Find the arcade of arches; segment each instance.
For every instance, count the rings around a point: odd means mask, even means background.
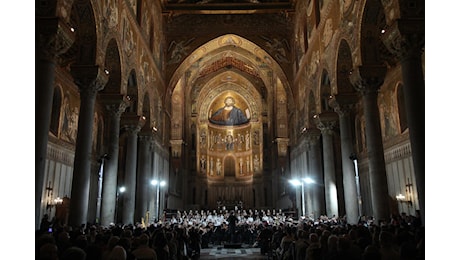
[[[41,1],[36,8],[36,133],[35,186],[36,228],[44,214],[55,216],[68,225],[77,226],[86,223],[135,223],[146,217],[150,223],[166,210],[193,210],[241,207],[246,208],[292,210],[299,216],[346,216],[349,223],[356,223],[360,214],[381,220],[388,219],[392,213],[420,214],[424,222],[424,153],[424,1],[385,0],[348,1],[314,0],[203,1],[191,0],[121,0],[111,1],[75,0],[70,1]],[[308,177],[315,182],[292,186],[292,179],[303,180]]]

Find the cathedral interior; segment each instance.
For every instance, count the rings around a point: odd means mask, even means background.
[[[35,223],[37,229],[44,214],[55,216],[70,226],[92,223],[136,223],[145,217],[151,223],[167,212],[225,208],[272,209],[294,212],[295,217],[346,216],[348,223],[356,223],[361,215],[372,216],[377,220],[385,220],[395,213],[419,214],[424,222],[425,150],[425,72],[424,57],[425,3],[418,0],[115,0],[36,1],[35,62],[36,66]]]

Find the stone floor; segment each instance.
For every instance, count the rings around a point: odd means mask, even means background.
[[[254,248],[249,245],[243,244],[242,243],[241,248],[227,248],[222,245],[218,245],[212,246],[208,248],[201,249],[200,259],[223,259],[228,260],[249,259],[253,259],[257,260],[266,259],[270,259],[266,256],[260,254],[260,248]]]

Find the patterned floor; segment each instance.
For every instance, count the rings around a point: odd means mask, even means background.
[[[223,246],[215,246],[211,248],[201,249],[200,259],[223,259],[227,260],[248,259],[258,259],[256,260],[265,259],[269,258],[260,254],[260,248],[253,248],[248,245],[243,244],[241,248],[226,248]]]

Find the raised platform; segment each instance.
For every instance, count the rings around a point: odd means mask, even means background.
[[[233,249],[242,248],[242,243],[224,243],[224,248],[231,248]]]
[[[250,245],[244,244],[241,245],[241,248],[233,248],[227,247],[230,246],[240,245],[238,244],[226,243],[229,244],[224,248],[225,245],[213,245],[209,248],[201,249],[200,260],[217,260],[215,259],[228,260],[234,259],[241,260],[245,259],[258,260],[267,260],[267,255],[262,255],[260,252],[260,248],[254,248]]]

